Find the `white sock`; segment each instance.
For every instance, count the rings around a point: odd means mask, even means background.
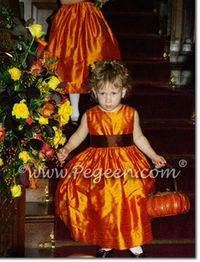
[[[79,104],[80,94],[75,94],[75,93],[73,94],[69,94],[70,101],[72,106],[73,106],[73,111],[71,117],[72,121],[78,121],[79,115],[80,115],[79,110]]]
[[[136,255],[141,254],[143,253],[143,250],[141,246],[136,246],[138,247],[133,247],[128,249],[134,254],[138,254]]]
[[[101,250],[109,251],[113,249],[111,248],[103,248],[102,246]]]

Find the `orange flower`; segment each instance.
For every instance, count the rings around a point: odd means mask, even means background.
[[[39,154],[39,158],[42,160],[45,160],[45,154],[40,152]]]
[[[36,55],[36,56],[38,60],[41,56],[44,50],[48,44],[47,42],[39,38],[35,38],[35,40],[38,44],[38,47]]]
[[[41,109],[40,111],[41,115],[45,118],[49,118],[54,112],[55,111],[55,107],[54,105],[50,103],[48,103],[44,104],[44,105]]]
[[[57,64],[59,60],[60,59],[56,56],[51,54],[49,51],[45,50],[44,49],[43,58],[44,67],[45,67],[55,74],[55,73],[57,70],[57,66],[58,66]],[[49,60],[52,62],[47,61]]]
[[[37,43],[45,47],[49,44],[45,41],[41,39],[36,37],[35,40]]]
[[[26,123],[29,125],[31,125],[33,122],[31,118],[32,117],[28,117],[26,120]]]
[[[0,127],[0,141],[4,140],[5,139],[5,135],[6,133],[4,128]]]
[[[32,63],[31,72],[33,74],[39,74],[43,72],[44,70],[42,66],[42,65],[41,61],[35,61]]]
[[[52,157],[54,154],[54,150],[46,143],[44,143],[41,150],[41,153],[45,154],[47,157]]]

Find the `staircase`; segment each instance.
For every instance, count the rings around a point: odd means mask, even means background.
[[[129,0],[111,0],[105,6],[103,11],[108,21],[118,40],[124,61],[131,73],[134,80],[134,86],[132,92],[125,102],[127,104],[136,108],[140,115],[143,132],[158,153],[165,156],[169,164],[181,172],[177,179],[178,188],[189,195],[191,202],[191,209],[189,213],[173,217],[159,218],[152,220],[154,239],[150,244],[144,246],[144,250],[149,258],[191,258],[195,257],[195,148],[195,127],[192,118],[194,111],[194,96],[192,92],[185,87],[174,88],[174,85],[170,85],[170,81],[171,71],[174,67],[167,58],[163,55],[166,49],[167,42],[160,32],[160,23],[154,1],[146,0],[133,1]],[[75,242],[70,239],[68,231],[61,221],[54,214],[53,204],[51,201],[42,204],[38,202],[30,204],[30,201],[27,205],[26,227],[37,226],[37,232],[47,232],[40,235],[40,241],[27,245],[26,253],[25,257],[69,257],[88,258],[95,257],[96,247]],[[81,95],[80,107],[82,113],[95,104],[87,94]],[[157,190],[164,189],[170,185],[169,181],[157,178]],[[122,251],[114,251],[113,257],[131,257],[128,251],[124,250]],[[57,180],[51,178],[49,189],[52,196],[55,191]],[[89,145],[87,140],[82,143],[80,147],[74,151],[71,157],[84,149]],[[65,133],[69,136],[75,131],[74,127],[68,125]],[[50,234],[53,229],[54,223],[54,235]],[[27,233],[29,237],[35,235]]]

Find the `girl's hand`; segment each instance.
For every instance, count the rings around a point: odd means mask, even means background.
[[[155,155],[152,159],[153,165],[154,163],[156,168],[160,168],[166,165],[167,163],[167,162],[164,157],[163,157],[159,155]]]
[[[58,159],[60,162],[62,166],[65,160],[69,154],[69,150],[68,152],[67,148],[64,147],[62,148],[57,152]]]

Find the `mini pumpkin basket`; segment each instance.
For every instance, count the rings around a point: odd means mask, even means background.
[[[176,180],[173,176],[173,179],[174,191],[170,191],[160,192],[150,195],[146,203],[146,207],[148,215],[153,218],[160,217],[174,216],[177,215],[187,213],[190,209],[190,201],[187,195],[177,190],[177,185]],[[168,167],[171,169],[170,165]]]

